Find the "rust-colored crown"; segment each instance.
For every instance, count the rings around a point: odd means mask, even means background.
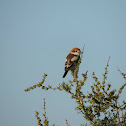
[[[69,52],[71,52],[75,50],[79,50],[80,52],[80,49],[76,47],[74,48]]]

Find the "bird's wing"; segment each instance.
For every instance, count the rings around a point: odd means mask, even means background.
[[[69,54],[66,58],[65,67],[65,71],[69,70],[75,63],[76,61],[77,63],[80,57],[78,55],[78,57],[73,54]],[[68,59],[69,59],[69,60],[68,61]]]

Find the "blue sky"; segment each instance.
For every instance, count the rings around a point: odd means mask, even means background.
[[[0,52],[1,60],[0,65],[1,69],[0,74],[0,97],[1,101],[0,106],[0,125],[3,126],[34,126],[38,124],[35,118],[35,111],[39,111],[42,116],[43,108],[43,98],[46,98],[46,102],[47,114],[50,124],[56,123],[57,125],[64,126],[66,118],[72,126],[76,126],[84,122],[83,118],[74,109],[76,106],[75,101],[71,100],[69,95],[64,92],[52,91],[45,92],[40,89],[36,89],[27,93],[23,91],[26,88],[35,84],[41,80],[44,73],[48,74],[45,84],[52,84],[54,87],[63,81],[67,82],[70,79],[72,79],[70,72],[65,79],[61,78],[64,72],[64,64],[66,56],[73,47],[77,47],[82,49],[85,43],[85,51],[82,62],[80,66],[80,75],[88,70],[88,79],[83,91],[87,93],[93,81],[91,78],[92,72],[95,72],[100,81],[101,79],[109,56],[111,56],[109,70],[109,75],[107,82],[112,84],[112,88],[118,89],[124,82],[123,78],[117,70],[118,66],[122,72],[126,73],[126,0],[108,0],[104,1],[98,0],[36,0],[0,0]],[[124,90],[120,100],[125,99],[126,90]]]

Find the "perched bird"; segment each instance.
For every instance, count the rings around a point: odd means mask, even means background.
[[[78,48],[73,48],[70,52],[66,58],[65,63],[65,72],[63,76],[64,79],[67,74],[70,69],[73,73],[78,63],[78,61],[80,58],[81,50]]]

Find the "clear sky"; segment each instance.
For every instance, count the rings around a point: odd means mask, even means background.
[[[126,0],[55,0],[0,0],[0,76],[0,117],[0,126],[37,126],[37,121],[35,117],[35,111],[39,111],[42,117],[43,107],[43,98],[46,98],[47,115],[51,125],[54,123],[61,126],[65,126],[65,119],[68,119],[69,124],[76,126],[84,122],[83,118],[73,109],[77,106],[67,93],[56,91],[50,91],[46,92],[38,89],[25,93],[24,89],[38,82],[40,82],[44,73],[48,74],[45,84],[52,84],[53,88],[63,81],[67,82],[68,80],[72,78],[70,72],[63,80],[62,76],[64,72],[64,65],[66,56],[73,47],[77,47],[82,49],[85,43],[85,52],[80,68],[80,75],[88,70],[88,79],[84,89],[85,94],[89,91],[93,81],[91,77],[93,71],[101,81],[108,58],[111,56],[109,70],[108,80],[107,82],[112,84],[112,88],[118,88],[125,83],[117,68],[118,66],[122,72],[126,73]],[[126,99],[124,94],[126,94],[126,87],[120,100]]]

